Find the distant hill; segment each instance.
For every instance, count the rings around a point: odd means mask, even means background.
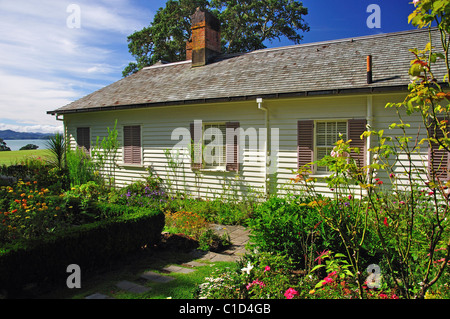
[[[22,132],[18,132],[10,130],[0,130],[0,138],[4,140],[21,140],[42,139],[47,139],[52,136],[53,136],[53,134],[45,133],[36,133]]]

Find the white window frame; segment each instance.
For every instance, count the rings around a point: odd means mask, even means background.
[[[226,122],[206,122],[202,124],[202,158],[204,164],[202,170],[226,170]],[[220,129],[222,134],[222,161],[215,165],[207,162],[205,158],[205,152],[206,146],[212,142],[211,140],[207,140],[205,133],[207,129],[212,127],[216,127]],[[224,129],[219,128],[221,127]]]
[[[326,155],[330,155],[331,152],[335,145],[334,145],[339,139],[339,133],[343,133],[343,138],[345,142],[348,138],[348,119],[322,119],[318,120],[314,120],[314,161],[320,160],[319,156],[319,149],[326,149]],[[326,145],[318,145],[318,128],[320,123],[337,123],[335,124],[341,123],[345,123],[345,133],[336,131],[337,140],[329,143],[326,140]],[[329,175],[330,173],[326,167],[319,170],[317,163],[314,168],[315,175]],[[328,133],[329,132],[325,132],[326,137]],[[336,127],[337,129],[337,124]]]

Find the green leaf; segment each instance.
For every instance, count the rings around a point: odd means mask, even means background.
[[[326,265],[321,264],[319,265],[318,265],[312,268],[310,272],[312,272],[316,270],[325,266]]]
[[[325,283],[325,282],[326,281],[322,280],[314,286],[316,287],[314,288],[320,288],[324,285],[322,284]]]

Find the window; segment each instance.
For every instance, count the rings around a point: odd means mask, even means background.
[[[334,147],[336,142],[340,139],[340,134],[342,134],[342,138],[345,142],[347,139],[347,121],[328,121],[324,122],[316,122],[315,140],[316,154],[316,160],[319,160],[330,154]],[[327,167],[323,166],[317,166],[316,172],[327,172]]]
[[[203,124],[203,159],[205,164],[203,168],[225,168],[226,164],[226,123],[220,123],[218,124]]]
[[[90,150],[90,128],[88,127],[81,127],[77,128],[77,147],[83,150],[88,154],[89,154]]]
[[[191,138],[192,142],[191,151],[191,169],[221,169],[235,172],[239,171],[239,130],[240,126],[239,122],[213,123],[202,123],[200,120],[190,124]]]
[[[342,133],[342,139],[346,141],[351,140],[350,147],[359,149],[359,152],[352,151],[350,155],[359,167],[364,167],[366,159],[366,139],[361,139],[361,134],[365,131],[367,121],[364,119],[350,119],[347,121],[325,121],[303,120],[298,121],[297,125],[297,160],[298,168],[305,166],[311,166],[312,162],[322,159],[325,155],[329,155],[334,147],[334,143],[339,140],[339,133]],[[327,167],[320,167],[310,168],[316,173],[323,174],[327,172]]]
[[[141,164],[141,126],[124,126],[123,130],[124,136],[123,161],[127,164]]]

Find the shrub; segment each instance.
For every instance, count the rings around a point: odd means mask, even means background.
[[[205,278],[205,282],[199,285],[199,293],[198,297],[201,299],[282,299],[288,298],[289,299],[298,293],[291,287],[298,286],[300,277],[294,273],[294,264],[291,259],[284,255],[266,252],[250,255],[245,255],[241,260],[237,262],[234,268],[230,268],[227,272],[214,273],[213,276]]]
[[[296,262],[306,269],[311,269],[315,252],[319,250],[323,250],[322,247],[331,247],[337,245],[338,240],[335,233],[331,232],[322,221],[316,212],[315,207],[316,201],[308,198],[302,198],[294,197],[288,198],[272,197],[258,206],[248,223],[251,230],[251,238],[252,246],[260,251],[274,252],[286,255],[290,257]]]
[[[104,204],[96,205],[101,215],[110,216],[108,219],[78,226],[48,234],[37,239],[29,240],[18,240],[11,244],[3,246],[0,252],[0,288],[13,289],[30,282],[64,282],[67,277],[66,269],[69,264],[78,264],[84,273],[94,271],[97,267],[106,265],[111,261],[144,247],[153,245],[159,241],[164,224],[164,215],[158,210],[145,210],[123,206]]]
[[[183,211],[173,213],[171,212],[166,212],[165,215],[166,228],[169,232],[176,233],[181,233],[194,238],[194,239],[199,240],[202,234],[207,230],[208,224],[206,220],[195,213]]]

